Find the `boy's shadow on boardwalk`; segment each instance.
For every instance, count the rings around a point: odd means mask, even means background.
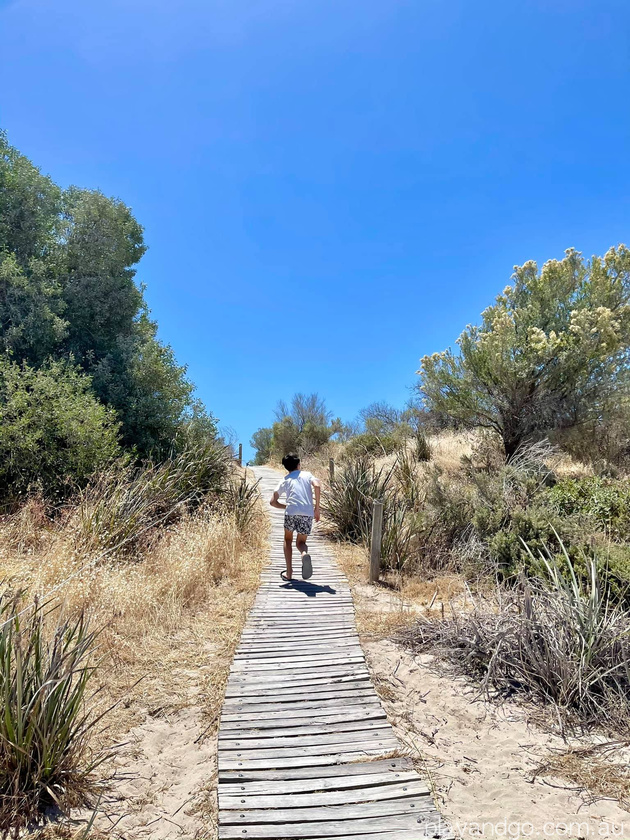
[[[308,597],[315,597],[319,594],[329,594],[333,595],[337,593],[336,589],[328,585],[323,586],[298,579],[292,579],[291,581],[282,584],[280,588],[297,590]]]

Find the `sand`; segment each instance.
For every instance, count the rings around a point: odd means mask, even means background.
[[[370,667],[389,715],[400,738],[422,762],[431,779],[440,810],[460,837],[581,837],[630,836],[630,814],[613,801],[603,800],[592,802],[590,797],[561,779],[533,778],[534,770],[552,751],[567,749],[567,744],[559,736],[549,733],[530,722],[527,708],[509,701],[499,705],[479,699],[477,691],[467,680],[443,675],[431,655],[413,655],[388,640],[365,640],[364,645]]]

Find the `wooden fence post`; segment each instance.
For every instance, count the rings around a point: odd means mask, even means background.
[[[381,550],[383,517],[383,502],[379,500],[373,500],[373,513],[371,535],[370,564],[369,579],[370,583],[374,583],[378,581],[380,576]]]
[[[242,443],[239,443],[238,448],[238,463],[239,467],[242,467],[242,459],[243,447]]]
[[[329,458],[329,473],[330,482],[331,484],[334,480],[335,472],[335,463],[333,458]]]

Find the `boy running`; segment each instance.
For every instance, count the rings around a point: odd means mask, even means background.
[[[279,484],[272,497],[270,505],[276,508],[286,510],[284,521],[284,554],[286,562],[286,572],[281,572],[282,579],[288,581],[292,580],[292,547],[293,533],[297,531],[296,546],[302,557],[302,579],[309,579],[312,575],[312,563],[306,543],[306,538],[310,534],[313,520],[320,521],[320,504],[321,482],[309,472],[300,470],[300,458],[294,454],[288,454],[281,460],[288,474]],[[279,503],[280,495],[286,495],[286,504]],[[313,504],[313,489],[315,497],[315,504]]]

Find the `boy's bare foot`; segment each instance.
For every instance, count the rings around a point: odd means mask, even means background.
[[[280,574],[281,578],[286,582],[292,582],[292,576],[290,576],[287,572],[283,571]]]

